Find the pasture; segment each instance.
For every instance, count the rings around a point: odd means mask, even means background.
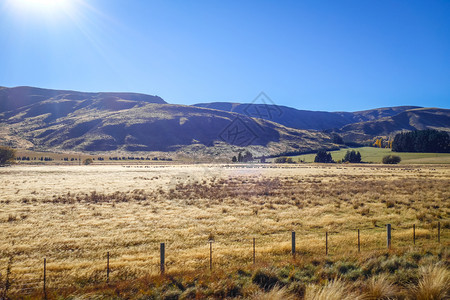
[[[378,164],[382,162],[382,158],[387,155],[393,155],[400,156],[402,160],[399,164],[450,164],[450,153],[423,153],[401,152],[392,152],[391,149],[384,148],[366,147],[362,147],[358,148],[354,148],[342,149],[330,152],[334,161],[342,160],[348,150],[352,150],[359,151],[361,154],[363,162],[374,163]],[[294,162],[298,162],[301,160],[309,163],[314,162],[315,154],[304,154],[302,155],[292,156]]]
[[[248,273],[250,283],[242,284],[238,295],[249,297],[261,292],[253,279],[258,268],[274,270],[313,268],[302,283],[323,284],[325,279],[340,275],[352,282],[362,282],[372,275],[363,273],[363,264],[383,256],[386,260],[418,255],[417,268],[410,271],[419,274],[419,262],[434,265],[449,259],[450,167],[443,165],[386,166],[378,165],[204,165],[95,166],[16,166],[0,169],[0,272],[4,281],[8,265],[11,270],[11,293],[17,295],[27,292],[41,294],[43,259],[47,259],[47,285],[49,296],[90,292],[108,293],[111,285],[145,279],[145,287],[163,286],[159,273],[159,246],[163,241],[166,246],[166,273],[182,281],[203,282],[193,295],[220,297],[206,292],[223,280],[240,281],[227,278],[228,274]],[[340,274],[339,267],[327,269],[327,262],[335,265],[344,263],[361,264],[360,270],[347,279],[348,271]],[[391,251],[386,251],[386,227],[389,222],[393,227]],[[106,252],[110,252],[110,285],[104,286],[106,278]],[[291,231],[296,231],[296,258],[291,255]],[[210,247],[209,241],[213,241],[213,271],[209,271]],[[304,297],[291,288],[287,293],[295,299]],[[361,231],[361,254],[357,247],[357,229]],[[252,260],[253,237],[255,241],[256,265]],[[412,226],[416,225],[416,245],[412,239]],[[328,231],[328,255],[325,255],[325,235]],[[441,227],[440,244],[437,240],[438,221]],[[128,292],[133,295],[147,292],[143,291]],[[187,290],[179,289],[180,295]]]

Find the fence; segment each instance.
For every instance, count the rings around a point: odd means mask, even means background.
[[[29,294],[41,290],[43,294],[44,298],[46,298],[48,287],[48,279],[47,258],[43,258],[42,273],[37,279],[36,274],[28,273],[22,274],[21,280],[17,282],[11,279],[11,274],[10,265],[8,264],[6,276],[2,277],[0,272],[0,295],[0,299],[6,298],[8,292],[15,294],[19,293],[23,295]],[[158,273],[163,275],[167,272],[166,257],[166,243],[160,243],[159,252],[159,268]],[[290,255],[295,259],[299,255],[296,250],[297,241],[296,231],[291,231]],[[104,274],[104,282],[110,284],[110,275],[111,271],[110,262],[110,251],[106,252],[106,258]],[[386,245],[384,249],[391,250],[393,241],[392,234],[393,229],[391,224],[386,224]],[[213,271],[213,248],[214,240],[209,240],[209,270]],[[252,238],[252,263],[257,264],[257,250],[256,252],[257,238]],[[362,248],[361,237],[361,230],[357,229],[355,233],[357,252],[360,253]],[[324,254],[328,257],[330,248],[329,232],[327,230],[324,235],[325,239],[324,248]],[[441,244],[441,222],[437,223],[436,241]],[[415,245],[418,238],[416,235],[416,225],[412,225],[412,234],[411,236],[412,244]]]

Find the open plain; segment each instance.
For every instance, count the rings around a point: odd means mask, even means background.
[[[365,265],[369,260],[388,260],[415,256],[416,266],[407,270],[418,276],[422,264],[429,266],[444,265],[448,276],[450,211],[450,167],[443,165],[384,166],[380,165],[322,165],[316,164],[282,165],[267,164],[173,165],[112,166],[38,166],[20,165],[0,169],[0,272],[4,283],[7,272],[11,295],[41,295],[43,275],[43,258],[47,260],[46,281],[48,293],[69,295],[83,289],[106,292],[106,254],[110,253],[110,284],[146,278],[146,286],[157,290],[151,278],[159,278],[159,246],[163,241],[166,246],[166,274],[199,283],[197,276],[213,276],[223,279],[237,270],[248,273],[248,283],[242,283],[237,294],[214,294],[220,287],[205,283],[189,295],[197,297],[246,296],[258,295],[258,281],[253,273],[260,269],[288,268],[289,282],[280,281],[276,286],[289,290],[275,290],[296,299],[305,296],[291,285],[295,276],[289,273],[307,268],[310,274],[302,277],[302,284],[323,284],[326,279],[341,278],[353,283],[384,272],[367,271]],[[411,283],[398,279],[403,268],[400,262],[394,271],[386,271],[391,281],[401,288]],[[392,250],[386,250],[386,226],[392,224]],[[296,231],[296,258],[291,256],[291,231]],[[178,289],[180,297],[189,288],[171,285],[169,290]],[[212,274],[210,268],[210,241],[213,241]],[[345,270],[335,265],[348,263],[356,266]],[[361,252],[358,253],[357,229],[360,229]],[[328,232],[328,255],[325,254],[325,236]],[[119,298],[128,293],[116,290],[113,294]],[[255,264],[253,264],[253,238],[255,238]],[[417,241],[413,244],[413,224]],[[440,227],[440,242],[438,242],[438,223]],[[145,291],[129,293],[146,295]],[[168,290],[158,290],[160,296]]]

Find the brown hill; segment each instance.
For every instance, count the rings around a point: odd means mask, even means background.
[[[316,150],[321,147],[332,148],[337,146],[331,142],[329,135],[318,132],[294,129],[269,121],[251,118],[234,113],[190,106],[166,104],[160,97],[126,93],[87,93],[49,90],[30,88],[0,89],[0,143],[43,150],[112,151],[167,151],[212,153],[229,155],[230,151],[240,148],[253,149],[254,155],[272,155],[288,152],[304,152]]]
[[[434,129],[450,131],[449,109],[429,108],[424,108],[413,106],[407,106],[389,107],[353,112],[331,112],[298,110],[293,108],[268,104],[244,104],[224,102],[215,102],[209,103],[196,104],[196,106],[236,112],[255,117],[271,120],[289,127],[300,129],[309,129],[320,130],[328,132],[337,132],[343,137],[346,142],[369,143],[377,136],[393,136],[400,131],[409,130]]]
[[[415,106],[405,106],[381,108],[354,112],[338,112],[316,111],[299,110],[294,108],[269,104],[243,104],[227,102],[214,102],[212,103],[205,103],[195,104],[195,106],[221,110],[226,111],[235,112],[249,116],[269,120],[290,127],[299,129],[328,130],[337,129],[349,124],[375,120],[385,117],[393,116],[409,109],[420,108]]]
[[[441,130],[450,132],[450,109],[428,108],[418,108],[404,111],[391,117],[386,117],[371,121],[355,123],[347,125],[341,128],[340,131],[345,140],[360,141],[365,141],[370,140],[375,136],[392,136],[399,132],[404,131],[431,129]]]

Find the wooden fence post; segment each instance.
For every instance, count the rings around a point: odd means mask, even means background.
[[[254,265],[256,260],[255,259],[255,238],[253,238],[253,263]]]
[[[107,278],[106,282],[109,283],[109,275],[110,271],[109,264],[110,254],[111,253],[107,252]]]
[[[295,231],[292,231],[292,254],[295,259],[296,253],[296,246],[295,235]]]
[[[210,272],[212,269],[212,245],[213,241],[211,240],[209,241],[210,245]]]
[[[326,255],[328,255],[328,232],[326,232]]]
[[[415,245],[416,238],[415,235],[415,231],[416,227],[415,229],[415,224],[413,224],[413,244]]]
[[[44,258],[43,276],[43,285],[44,299],[47,299],[46,288],[46,258]]]
[[[162,275],[164,274],[165,270],[165,243],[160,243],[160,271]]]
[[[360,252],[360,229],[358,229],[358,252]]]
[[[441,226],[440,222],[438,222],[438,243],[440,243],[440,236]]]
[[[390,249],[391,249],[391,224],[387,224],[387,248]]]

